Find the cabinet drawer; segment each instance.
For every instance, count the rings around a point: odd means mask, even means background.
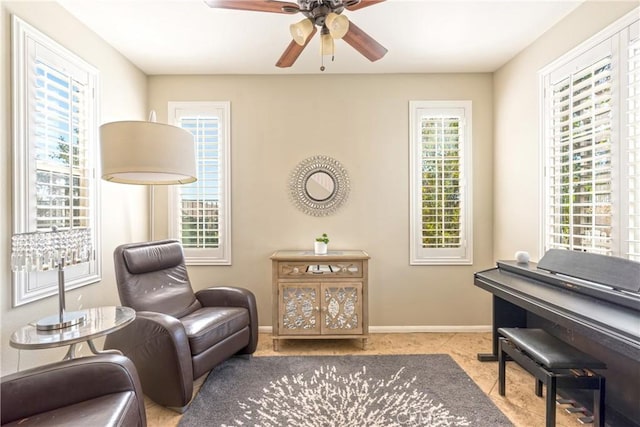
[[[286,261],[278,262],[278,277],[285,279],[296,279],[317,277],[322,278],[340,277],[341,278],[363,278],[363,266],[361,261],[329,261],[321,263],[307,262],[292,262]]]

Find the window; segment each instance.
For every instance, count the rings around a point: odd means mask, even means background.
[[[636,11],[545,68],[541,73],[543,116],[544,178],[543,252],[552,248],[559,248],[617,256],[640,261],[640,44],[638,15]]]
[[[192,133],[196,142],[197,174],[198,180],[193,183],[173,187],[169,199],[169,235],[181,241],[184,248],[187,264],[218,264],[231,265],[230,188],[230,104],[226,102],[169,102],[169,116],[175,125],[185,129]]]
[[[100,281],[100,259],[98,189],[95,170],[97,161],[97,102],[96,91],[98,75],[94,68],[17,17],[12,16],[12,44],[14,132],[14,170],[13,203],[14,233],[49,231],[55,226],[59,229],[90,228],[95,252],[94,259],[88,263],[65,267],[66,288],[70,289]],[[57,290],[57,271],[40,272],[13,272],[14,287],[13,304],[17,306],[55,294]]]
[[[471,101],[410,101],[410,172],[411,178],[410,263],[415,265],[426,264],[472,264],[471,160]]]

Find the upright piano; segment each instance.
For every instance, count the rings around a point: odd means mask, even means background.
[[[495,268],[475,273],[474,285],[493,293],[493,344],[492,353],[477,355],[480,361],[497,361],[499,335],[496,330],[501,327],[531,327],[542,328],[559,338],[607,363],[607,369],[600,372],[607,380],[606,403],[607,425],[640,427],[640,263],[624,259],[582,252],[554,249],[547,252],[538,263],[519,263],[515,261],[498,261]],[[592,407],[591,394],[572,390],[559,390],[563,398],[572,399],[588,408]]]

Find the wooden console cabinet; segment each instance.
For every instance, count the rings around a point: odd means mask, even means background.
[[[368,335],[368,261],[370,257],[366,252],[359,250],[330,251],[325,255],[316,255],[311,251],[284,250],[275,252],[272,256],[273,346],[277,352],[280,339],[335,339],[340,338],[361,339],[363,349],[367,347]]]

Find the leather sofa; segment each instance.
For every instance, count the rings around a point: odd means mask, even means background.
[[[2,377],[1,382],[1,426],[103,426],[142,427],[146,426],[146,418],[144,402],[141,386],[136,370],[132,362],[124,356],[112,354],[105,354],[62,361],[22,371]]]
[[[154,401],[159,404],[181,412],[185,410],[193,395],[193,381],[235,354],[251,354],[256,350],[258,335],[258,321],[255,297],[250,291],[237,287],[212,287],[194,293],[188,276],[181,244],[174,239],[150,242],[126,244],[116,248],[114,252],[117,285],[121,304],[136,309],[136,319],[124,328],[107,336],[104,347],[118,349],[133,361],[138,371],[144,393]]]

